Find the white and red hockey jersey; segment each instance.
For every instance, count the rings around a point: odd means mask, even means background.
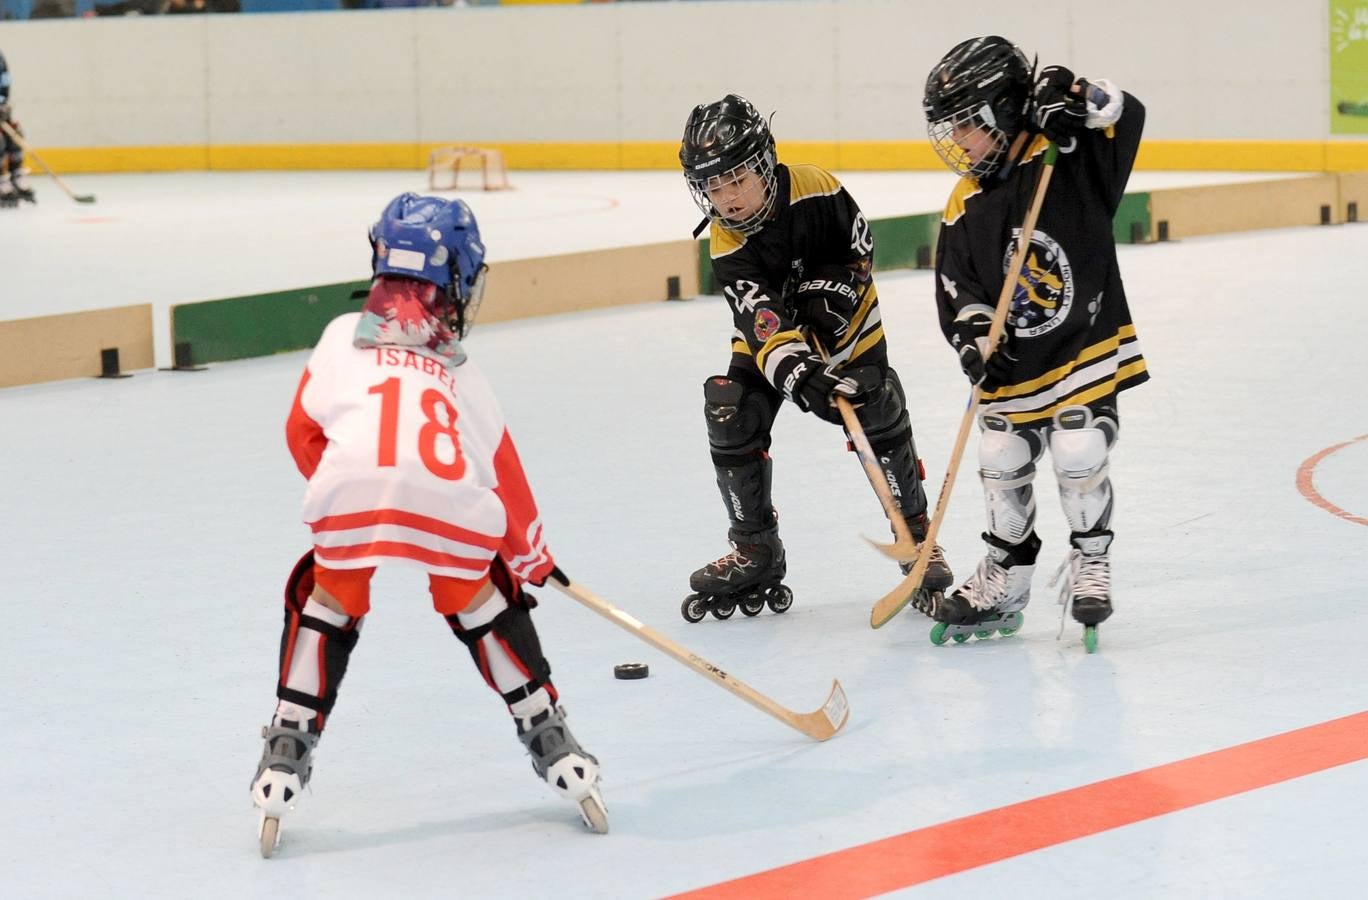
[[[312,528],[317,562],[331,569],[355,569],[393,562],[416,566],[432,574],[469,579],[482,578],[497,553],[519,579],[541,585],[555,565],[543,539],[541,521],[520,461],[491,387],[471,360],[452,370],[433,359],[402,347],[357,348],[352,345],[360,313],[339,316],[327,326],[303,373],[286,428],[288,445],[301,472],[309,479],[304,502],[304,521]]]

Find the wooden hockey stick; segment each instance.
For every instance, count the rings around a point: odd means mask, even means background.
[[[95,195],[87,194],[75,194],[64,182],[26,143],[22,137],[6,122],[0,121],[0,129],[17,145],[44,170],[63,191],[76,202],[84,204],[95,203]]]
[[[904,516],[893,495],[882,469],[851,403],[843,397],[837,396],[835,402],[857,455],[893,529],[896,541],[891,544],[878,542],[866,537],[866,541],[874,548],[900,562],[912,562],[918,557],[919,545],[911,533]],[[829,360],[829,355],[816,336],[809,334],[809,340],[824,362]]]
[[[984,361],[991,357],[1004,331],[1011,302],[1030,244],[1031,238],[1058,157],[1058,147],[1052,141],[1048,147],[1033,198],[1019,235],[1017,247],[1007,271],[987,338],[988,348]],[[947,465],[947,470],[933,515],[929,523],[924,543],[933,546],[944,517],[971,426],[974,421],[981,398],[980,385],[974,384]],[[870,622],[872,628],[880,628],[905,607],[920,587],[930,560],[930,554],[924,554],[916,562],[911,572],[891,591],[878,600],[871,609]]]
[[[830,693],[821,709],[808,713],[797,713],[787,709],[705,660],[574,582],[558,568],[552,571],[549,581],[565,594],[670,656],[774,718],[818,741],[828,740],[842,729],[848,718],[848,702],[839,681],[834,680]]]

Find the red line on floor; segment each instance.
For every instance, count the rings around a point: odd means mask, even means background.
[[[875,896],[1156,817],[1368,758],[1368,713],[1357,714],[928,827],[677,895],[681,898],[748,898],[754,900],[797,897],[860,898]]]
[[[1296,481],[1298,489],[1304,497],[1317,506],[1345,520],[1368,526],[1368,519],[1351,514],[1325,499],[1314,486],[1313,481],[1314,470],[1322,460],[1341,449],[1354,443],[1368,439],[1368,435],[1363,435],[1348,441],[1326,448],[1304,461],[1298,469]]]

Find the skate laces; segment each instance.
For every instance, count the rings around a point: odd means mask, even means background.
[[[1048,585],[1052,587],[1059,583],[1060,625],[1057,639],[1062,638],[1067,616],[1071,609],[1074,598],[1081,596],[1110,597],[1110,565],[1107,556],[1088,556],[1076,547],[1069,552],[1052,577]],[[1067,569],[1068,576],[1060,580]]]
[[[986,557],[979,562],[975,573],[961,590],[961,594],[976,610],[989,610],[995,607],[997,598],[1003,598],[1007,592],[1007,570],[991,557]]]
[[[948,564],[942,548],[939,544],[933,544],[931,550],[930,559],[928,563],[928,570],[933,567],[938,566],[944,568],[948,568]]]
[[[733,549],[725,555],[712,563],[712,569],[717,572],[723,572],[730,569],[743,570],[756,566],[756,559],[755,555],[746,556],[737,542],[731,541],[729,542]]]

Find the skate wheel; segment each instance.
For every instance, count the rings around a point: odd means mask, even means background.
[[[951,637],[956,644],[963,644],[969,639],[969,635],[964,633],[956,633]]]
[[[943,622],[939,622],[931,628],[930,637],[931,642],[936,646],[940,646],[946,643],[947,639],[945,633],[948,628],[948,624]]]
[[[263,858],[271,858],[279,842],[279,818],[265,817],[262,821],[260,831],[260,850]]]
[[[715,618],[721,620],[729,619],[734,613],[737,605],[733,602],[719,602],[712,608],[712,613]]]
[[[792,607],[793,597],[791,590],[784,585],[780,585],[770,591],[767,600],[768,605],[774,613],[780,614],[785,612]]]
[[[1085,626],[1083,640],[1084,645],[1087,653],[1091,654],[1096,652],[1098,645],[1098,634],[1096,625]]]
[[[588,829],[597,834],[605,834],[609,831],[606,810],[598,799],[592,794],[579,801],[582,819]]]
[[[681,614],[686,621],[696,624],[704,619],[708,610],[708,603],[702,596],[695,594],[686,598],[681,605]]]
[[[764,598],[749,598],[740,604],[740,608],[743,614],[748,617],[753,617],[761,613],[766,606]]]
[[[993,636],[993,630],[979,630],[974,632],[974,636],[979,639],[987,639]]]
[[[999,629],[999,634],[1004,637],[1009,637],[1016,634],[1020,628],[1017,627],[1006,627]]]

